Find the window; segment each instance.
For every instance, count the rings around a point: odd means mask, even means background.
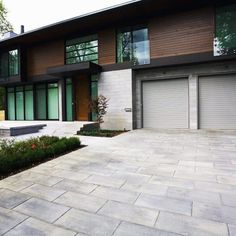
[[[216,22],[215,39],[214,46],[215,46],[214,50],[214,54],[215,56],[226,55],[235,55],[236,53],[236,23],[235,25],[236,19],[236,4],[232,4],[234,5],[231,5],[220,7],[216,9]]]
[[[19,54],[18,49],[14,49],[16,50],[13,50],[3,53],[0,54],[0,76],[1,78],[5,78],[13,76],[15,76],[19,75]]]
[[[136,65],[149,64],[150,62],[150,47],[148,37],[148,29],[144,27],[130,27],[119,30],[117,36],[117,62],[121,63],[124,62],[132,62]]]
[[[98,75],[92,75],[91,78],[91,99],[93,100],[97,98],[98,96]],[[94,112],[92,112],[91,117],[92,115],[91,119],[92,117],[92,121],[96,121],[97,119],[97,114]]]
[[[70,40],[67,40],[66,45],[66,64],[73,64],[83,62],[91,61],[95,63],[98,63],[98,43],[97,36],[95,35],[91,36]]]
[[[58,87],[58,83],[51,83],[53,84],[48,84],[48,119],[51,120],[55,120],[59,119],[59,104]]]
[[[66,120],[69,121],[73,121],[73,99],[72,84],[72,80],[70,79],[66,79]]]

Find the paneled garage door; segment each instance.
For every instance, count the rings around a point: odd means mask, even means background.
[[[199,77],[199,124],[200,128],[205,129],[236,129],[236,75],[223,75],[219,76]]]
[[[181,128],[188,128],[188,79],[175,79],[171,80],[162,80],[146,82],[143,82],[143,128],[156,128],[165,129],[172,128],[176,129]]]

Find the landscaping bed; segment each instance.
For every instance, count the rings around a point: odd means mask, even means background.
[[[89,131],[78,131],[77,134],[79,135],[88,136],[103,137],[113,137],[121,134],[125,132],[127,132],[127,131],[111,130],[93,130]]]
[[[0,180],[14,173],[16,173],[41,163],[55,158],[61,155],[77,149],[81,147],[81,143],[79,139],[75,137],[67,138],[62,138],[51,136],[44,136],[37,138],[33,138],[26,141],[18,141],[18,142],[10,140],[4,140],[0,142]]]

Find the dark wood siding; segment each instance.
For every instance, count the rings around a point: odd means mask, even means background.
[[[63,41],[58,41],[50,42],[28,48],[27,53],[27,71],[28,77],[45,74],[48,67],[50,67],[64,65],[64,41],[62,40]]]
[[[205,9],[194,10],[182,13],[179,13],[174,15],[158,17],[154,18],[149,21],[150,42],[151,50],[151,58],[156,58],[196,53],[213,51],[214,24],[214,8],[203,8]]]
[[[111,30],[106,30],[99,32],[98,36],[99,44],[99,64],[102,65],[112,64],[116,63],[116,34],[115,29],[109,29]]]

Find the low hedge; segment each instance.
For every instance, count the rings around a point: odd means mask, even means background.
[[[4,140],[0,142],[0,179],[12,173],[17,172],[22,169],[26,169],[27,168],[45,161],[56,157],[67,152],[77,149],[81,146],[80,140],[76,137],[66,138],[62,138],[51,136],[44,136],[37,138],[33,138],[26,141],[22,141],[18,142],[14,141]]]

